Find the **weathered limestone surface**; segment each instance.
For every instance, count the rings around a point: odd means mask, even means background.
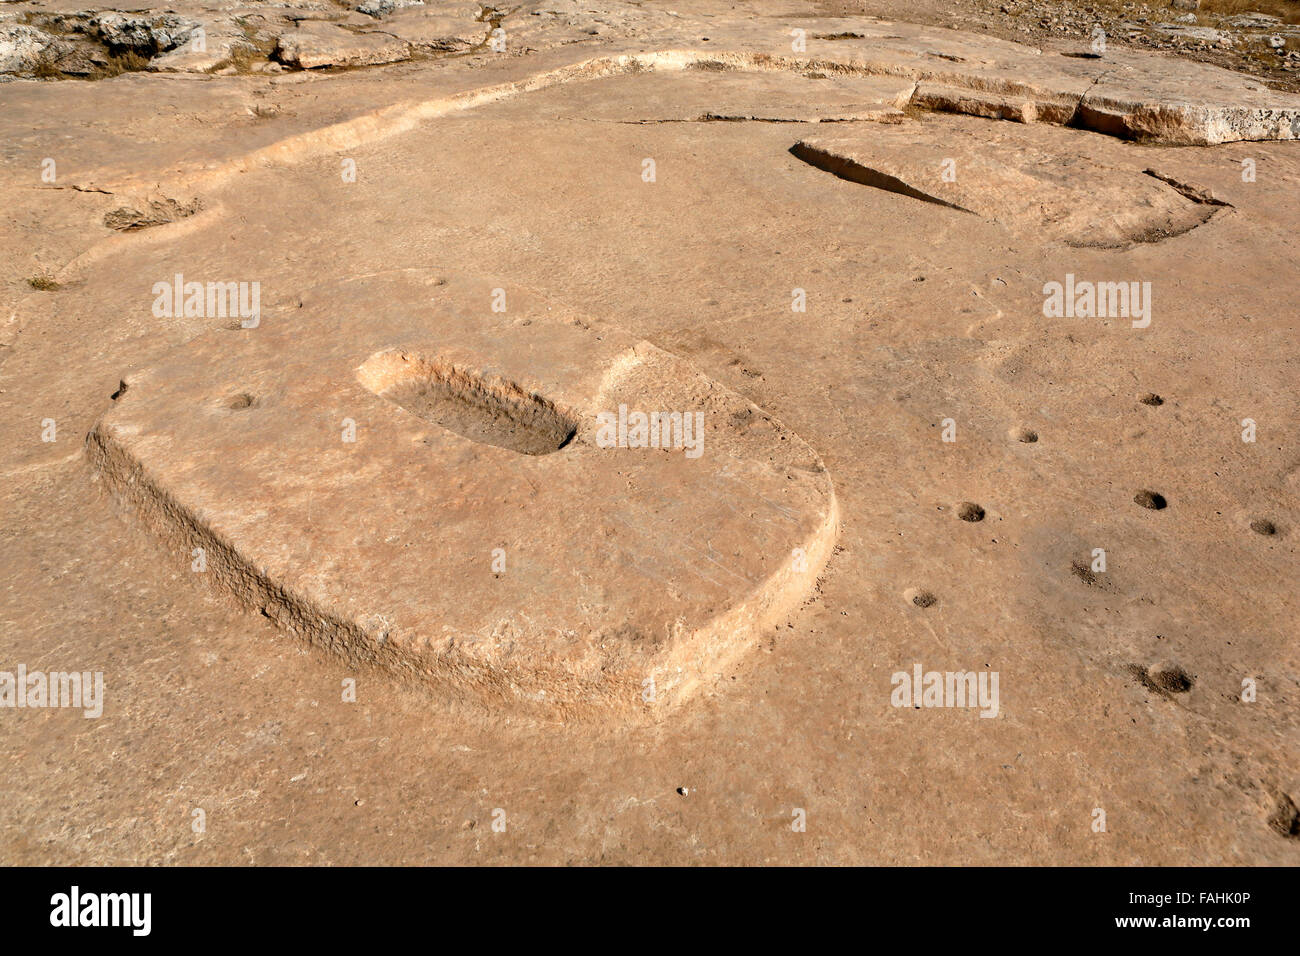
[[[1043,127],[1025,129],[971,121],[956,129],[914,124],[898,129],[836,129],[800,140],[792,150],[798,158],[847,180],[941,204],[997,222],[1026,238],[1051,239],[1076,246],[1116,247],[1135,242],[1156,242],[1188,232],[1207,221],[1225,205],[1192,186],[1181,189],[1148,171],[1152,158],[1122,144],[1101,144],[1086,157],[1070,150],[1070,132]]]
[[[250,44],[229,62],[114,53],[86,32],[79,0],[0,7],[77,50],[0,85],[0,287],[0,663],[105,673],[105,714],[5,709],[0,752],[0,862],[21,864],[696,863],[1294,865],[1299,844],[1300,742],[1294,604],[1300,494],[1295,297],[1300,143],[1267,141],[1170,148],[1245,135],[1283,136],[1295,102],[1234,74],[1118,51],[1097,60],[867,17],[818,18],[802,0],[758,4],[545,2],[481,19],[475,7],[434,2],[371,16],[326,0],[236,9],[178,0],[173,12]],[[297,69],[266,58],[304,16],[357,35],[395,33],[413,52],[394,66]],[[589,414],[615,406],[706,413],[703,456],[592,445]],[[915,669],[1002,675],[998,714],[895,704],[891,678]],[[258,327],[205,307],[157,315],[155,287],[185,281],[260,285]],[[1106,310],[1049,310],[1046,288],[1080,286],[1142,289],[1149,324]],[[510,833],[483,837],[492,807],[508,807]],[[808,833],[791,833],[791,807],[808,808]],[[187,824],[199,805],[213,824],[201,838]]]
[[[1011,120],[1076,126],[1125,138],[1174,145],[1207,145],[1244,140],[1288,140],[1300,137],[1300,105],[1293,96],[1270,91],[1250,77],[1189,61],[1119,50],[1083,57],[1044,52],[1030,46],[942,29],[876,20],[856,22],[846,31],[844,21],[825,19],[773,20],[710,16],[706,33],[688,17],[616,2],[593,11],[581,4],[554,4],[506,15],[451,2],[421,4],[383,3],[343,15],[323,11],[311,18],[278,19],[274,14],[240,22],[249,49],[269,49],[273,58],[293,69],[379,66],[418,56],[452,55],[474,50],[512,57],[564,50],[574,65],[600,57],[682,51],[738,69],[892,77],[914,84],[911,107]],[[213,55],[186,53],[182,45],[199,21],[186,15],[191,11],[206,23],[230,18],[194,0],[175,13],[151,17],[107,12],[73,25],[110,48],[158,58],[152,69],[208,71],[224,62],[237,38],[227,27],[215,26]],[[52,37],[32,27],[0,24],[0,72],[29,74]]]
[[[364,66],[396,62],[409,57],[410,47],[406,41],[386,34],[353,32],[329,23],[303,20],[294,30],[283,33],[278,37],[274,57],[284,64],[303,69],[310,69],[328,66]]]
[[[373,662],[459,692],[554,713],[644,710],[643,681],[654,681],[658,707],[676,701],[744,649],[773,618],[804,598],[834,541],[837,512],[831,482],[817,455],[779,422],[667,352],[547,303],[518,295],[508,317],[484,321],[492,286],[470,282],[446,286],[388,281],[335,286],[301,317],[315,328],[307,341],[286,325],[216,333],[189,343],[158,367],[129,375],[119,399],[91,435],[88,448],[100,471],[175,547],[205,549],[220,587],[289,630],[355,661]],[[653,441],[673,448],[602,445],[598,414],[676,414],[677,419]],[[537,416],[561,425],[546,455],[514,446],[546,435]],[[418,414],[421,398],[441,389],[444,408],[430,419]],[[346,304],[374,302],[363,318]],[[682,414],[695,421],[690,433],[681,431]]]
[[[32,26],[18,23],[0,24],[0,73],[25,73],[34,70],[42,58],[43,54],[57,43],[56,39],[49,34]]]

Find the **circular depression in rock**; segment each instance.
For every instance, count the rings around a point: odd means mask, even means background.
[[[1156,492],[1146,489],[1137,492],[1134,497],[1134,502],[1144,508],[1151,510],[1162,510],[1166,508],[1168,503],[1164,496]]]
[[[1261,535],[1268,536],[1273,536],[1277,534],[1278,530],[1276,524],[1269,519],[1261,518],[1257,518],[1251,521],[1250,526],[1251,530]]]
[[[904,592],[904,597],[907,602],[919,608],[928,608],[938,603],[938,597],[932,592],[926,589],[910,588]]]
[[[1194,678],[1179,664],[1168,662],[1160,662],[1148,668],[1135,667],[1134,671],[1140,682],[1150,690],[1168,694],[1180,694],[1188,692],[1194,686]]]

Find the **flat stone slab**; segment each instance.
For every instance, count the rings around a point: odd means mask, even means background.
[[[1145,165],[1157,161],[1134,146],[1101,143],[1086,156],[1069,148],[1069,131],[952,119],[948,124],[918,123],[899,128],[865,130],[842,127],[802,139],[791,151],[802,160],[847,180],[947,206],[997,222],[1021,236],[1050,239],[1076,246],[1116,247],[1136,242],[1154,242],[1180,235],[1203,224],[1227,205],[1193,184],[1184,184]]]
[[[410,54],[410,46],[405,40],[379,32],[355,32],[331,23],[316,21],[300,21],[295,29],[287,31],[278,38],[275,55],[280,62],[304,69],[311,69],[330,66],[356,66],[386,64],[406,59]]]
[[[483,43],[490,29],[490,23],[475,20],[473,7],[459,11],[459,15],[452,15],[436,10],[431,11],[422,6],[406,6],[389,13],[376,23],[374,30],[390,34],[408,42],[413,49],[431,51],[465,49],[475,44]]]
[[[616,122],[696,122],[719,121],[822,122],[861,120],[897,122],[904,118],[901,108],[909,103],[915,84],[905,78],[828,74],[817,70],[760,72],[716,71],[704,63],[685,70],[610,77],[595,83],[567,88],[563,107],[546,109],[546,114],[558,119],[571,117]]]
[[[1270,90],[1252,78],[1195,62],[1163,60],[1169,68],[1139,61],[1135,54],[1128,54],[1119,68],[1106,71],[1083,98],[1073,122],[1085,128],[1125,138],[1166,145],[1216,145],[1233,141],[1300,140],[1300,97]]]
[[[751,22],[711,22],[708,45],[718,62],[763,67],[899,77],[918,84],[914,107],[1080,127],[1123,138],[1170,145],[1210,145],[1243,140],[1290,140],[1300,138],[1300,97],[1270,90],[1253,77],[1197,62],[1114,48],[1097,58],[1083,58],[1044,51],[1026,45],[937,28],[895,22],[838,20],[791,22],[806,33],[805,50],[792,50],[789,35],[773,35],[768,24],[759,31]],[[668,30],[652,39],[662,49],[672,49],[674,37]],[[701,46],[683,39],[679,44],[703,53]]]
[[[816,453],[778,421],[666,351],[520,291],[508,290],[508,312],[493,313],[494,291],[487,285],[375,279],[327,286],[294,320],[208,334],[182,347],[164,364],[131,376],[86,443],[94,464],[188,565],[195,548],[203,548],[209,582],[313,643],[459,693],[569,716],[594,708],[637,712],[678,700],[753,644],[756,634],[808,593],[833,543],[838,514],[831,482]],[[645,434],[636,412],[680,416],[659,421],[657,436]]]

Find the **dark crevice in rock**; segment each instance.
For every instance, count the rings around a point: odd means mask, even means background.
[[[843,157],[835,156],[804,143],[799,143],[790,149],[791,154],[802,161],[847,181],[880,189],[966,213],[973,214],[972,211],[921,191],[896,178],[861,165]]]
[[[1232,208],[1232,204],[1217,198],[1209,190],[1187,183],[1182,182],[1148,167],[1143,173],[1165,183],[1194,203],[1211,206]]]

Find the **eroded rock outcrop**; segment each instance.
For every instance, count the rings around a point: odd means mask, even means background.
[[[28,73],[37,69],[60,44],[55,37],[35,27],[19,23],[0,24],[0,73]]]
[[[334,24],[316,21],[302,21],[295,29],[280,36],[273,54],[274,58],[287,65],[303,69],[327,67],[349,67],[392,63],[408,58],[411,51],[410,45],[404,40],[385,33],[364,33],[350,31]]]

